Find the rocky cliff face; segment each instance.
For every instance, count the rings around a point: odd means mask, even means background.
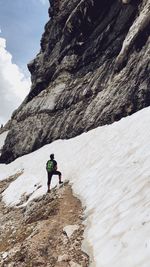
[[[11,128],[2,151],[1,162],[9,162],[17,157],[30,152],[50,142],[59,138],[70,138],[98,126],[114,122],[114,121],[131,114],[145,107],[150,105],[150,80],[149,76],[150,66],[149,58],[150,52],[150,40],[149,36],[150,26],[150,18],[149,14],[150,6],[150,0],[137,1],[121,0],[71,0],[51,0],[51,6],[49,10],[50,18],[45,27],[45,31],[41,40],[41,50],[34,60],[28,65],[32,79],[32,86],[31,91],[17,111],[12,115]]]

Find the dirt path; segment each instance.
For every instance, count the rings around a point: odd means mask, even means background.
[[[0,267],[28,267],[32,266],[59,267],[85,267],[89,266],[89,257],[81,250],[81,245],[83,238],[84,227],[82,223],[83,211],[80,201],[72,195],[72,191],[69,184],[66,184],[59,189],[54,190],[49,194],[47,194],[28,203],[27,207],[19,208],[12,208],[6,207],[2,201],[0,203]],[[0,181],[0,192],[4,191],[11,181],[17,177],[17,175],[4,181]]]

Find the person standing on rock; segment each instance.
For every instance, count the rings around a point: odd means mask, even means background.
[[[61,173],[61,172],[57,170],[57,163],[54,159],[54,154],[51,154],[50,156],[50,160],[48,160],[46,164],[46,168],[48,176],[48,181],[47,183],[48,187],[48,191],[47,191],[49,194],[50,190],[51,180],[53,175],[58,175],[59,177],[59,184],[62,184],[63,183],[61,179],[62,174]]]

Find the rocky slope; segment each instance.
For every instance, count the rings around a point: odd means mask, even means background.
[[[41,50],[34,60],[28,65],[32,78],[32,87],[30,92],[22,104],[12,116],[11,127],[2,151],[1,162],[9,162],[17,157],[30,152],[58,138],[69,138],[100,125],[111,123],[140,109],[150,104],[150,80],[149,76],[150,66],[149,62],[150,48],[149,36],[150,26],[150,18],[149,14],[150,6],[150,0],[137,1],[133,0],[106,0],[108,1],[100,0],[51,0],[51,8],[49,9],[50,19],[45,27],[45,31],[41,40]]]
[[[19,207],[9,207],[4,205],[0,195],[0,267],[28,267],[32,266],[57,267],[85,267],[89,266],[89,258],[87,254],[83,252],[81,248],[84,228],[83,223],[84,216],[80,201],[74,197],[73,197],[70,185],[66,184],[58,190],[53,189],[52,192],[30,202],[24,207],[19,206],[28,200],[28,195],[22,195],[22,200],[18,206]],[[19,173],[11,177],[10,177],[5,180],[0,182],[0,194],[6,189],[10,182],[16,179],[20,175]]]

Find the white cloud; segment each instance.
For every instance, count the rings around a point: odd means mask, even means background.
[[[40,0],[40,2],[44,5],[46,5],[48,2],[48,0]]]
[[[30,78],[26,78],[22,71],[17,65],[12,63],[12,56],[6,49],[6,41],[5,39],[0,37],[0,124],[3,123],[7,122],[7,121],[10,117],[12,112],[19,106],[29,91],[31,82],[30,83]]]

